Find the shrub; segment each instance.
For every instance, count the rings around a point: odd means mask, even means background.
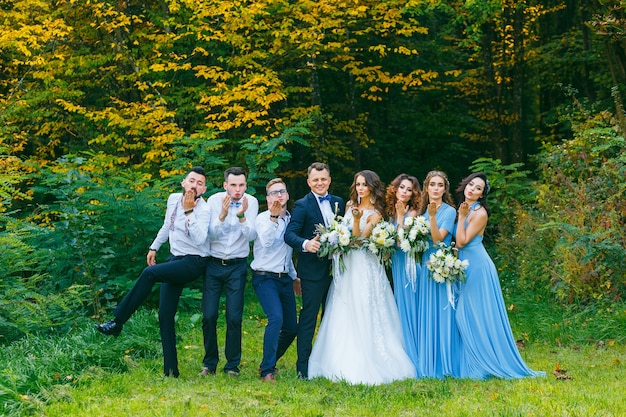
[[[37,255],[37,249],[25,242],[34,235],[46,232],[24,221],[8,221],[0,234],[0,245],[3,249],[0,265],[0,344],[5,344],[18,339],[29,333],[53,330],[66,331],[73,326],[75,316],[84,314],[83,301],[88,291],[82,285],[72,285],[57,292],[51,292],[44,290],[52,279],[40,262]]]
[[[488,226],[490,233],[486,233],[486,238],[492,241],[499,235],[510,235],[514,229],[514,220],[519,212],[521,205],[526,205],[532,201],[535,193],[532,181],[528,177],[531,172],[523,169],[523,163],[516,163],[508,165],[503,165],[500,159],[480,158],[473,162],[470,168],[472,172],[481,171],[485,173],[490,183],[490,191],[487,198],[492,211]]]
[[[500,249],[514,251],[516,259],[507,261],[508,265],[516,268],[522,285],[535,288],[549,286],[558,301],[572,304],[583,303],[619,301],[626,288],[626,264],[622,261],[626,256],[625,242],[626,204],[624,197],[626,186],[626,159],[624,138],[619,135],[605,113],[573,125],[574,137],[557,145],[544,145],[543,151],[536,157],[539,179],[535,185],[536,199],[532,206],[527,206],[517,215],[514,235],[510,243],[499,241]]]
[[[108,172],[95,160],[88,161],[81,158],[69,158],[60,160],[58,165],[46,170],[43,178],[34,189],[39,200],[49,202],[28,214],[28,218],[48,230],[46,234],[37,234],[28,240],[31,245],[38,248],[37,254],[40,262],[46,265],[47,272],[55,278],[44,290],[51,293],[59,292],[76,285],[89,289],[84,301],[93,316],[100,316],[130,287],[145,266],[145,254],[150,243],[163,221],[163,202],[168,191],[150,187],[145,176],[140,173],[125,171]]]

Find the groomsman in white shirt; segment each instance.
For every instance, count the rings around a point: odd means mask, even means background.
[[[242,167],[232,167],[225,170],[223,187],[226,191],[213,194],[207,201],[211,217],[209,232],[210,250],[203,287],[202,306],[203,317],[202,323],[205,353],[201,375],[215,375],[219,358],[217,338],[217,323],[221,292],[225,290],[226,302],[226,331],[225,354],[227,362],[223,368],[223,372],[233,377],[238,377],[241,358],[242,321],[244,300],[244,291],[247,274],[247,260],[250,250],[250,242],[256,238],[255,223],[258,212],[258,202],[256,198],[246,193],[247,185],[247,172]]]
[[[114,312],[114,319],[95,326],[97,330],[106,335],[119,336],[125,323],[147,298],[150,294],[155,283],[161,283],[161,295],[159,307],[159,320],[164,359],[164,376],[178,377],[179,373],[177,356],[174,320],[180,296],[185,284],[192,282],[205,272],[207,258],[209,254],[206,241],[210,218],[206,202],[201,196],[206,191],[205,172],[201,166],[194,166],[187,174],[181,183],[183,193],[172,193],[168,199],[164,222],[156,237],[150,246],[146,259],[147,265],[131,289],[120,302]],[[160,247],[169,240],[170,256],[166,262],[157,263],[156,254]]]
[[[266,187],[266,194],[268,209],[259,215],[256,220],[256,228],[257,236],[253,247],[254,259],[251,264],[253,275],[252,283],[260,303],[268,319],[265,329],[263,348],[263,358],[259,369],[261,380],[265,382],[275,382],[276,363],[283,355],[296,337],[297,331],[297,320],[295,294],[300,294],[300,281],[296,273],[292,258],[292,248],[284,242],[285,230],[291,219],[290,213],[286,210],[289,197],[286,185],[281,178],[276,178],[269,181]]]

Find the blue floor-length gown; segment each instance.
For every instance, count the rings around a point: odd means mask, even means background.
[[[417,341],[418,363],[416,369],[418,377],[435,378],[442,378],[446,376],[457,376],[459,371],[459,359],[460,341],[455,322],[455,311],[448,301],[446,284],[436,282],[431,278],[427,265],[430,255],[439,248],[429,239],[429,248],[422,257],[421,270],[418,274],[417,286],[418,300],[418,310],[417,325],[419,330]],[[447,230],[448,232],[443,243],[450,244],[452,236],[456,214],[456,210],[444,202],[437,212],[436,217],[438,228]],[[430,223],[430,217],[427,211],[423,215]]]
[[[462,343],[460,357],[461,361],[460,378],[485,379],[491,376],[508,379],[538,376],[542,376],[546,373],[531,370],[520,356],[509,322],[496,267],[482,244],[483,236],[477,234],[469,243],[459,250],[459,259],[470,261],[466,273],[466,282],[460,285],[460,290],[456,311],[456,321],[461,337]],[[475,210],[476,203],[470,208],[470,212]],[[467,219],[464,220],[467,228]]]
[[[407,254],[398,247],[392,254],[391,261],[392,276],[394,287],[394,296],[399,312],[406,353],[417,368],[418,362],[417,339],[418,334],[417,319],[417,294],[416,290],[417,282],[417,275],[421,272],[419,263],[415,267],[415,273],[416,281],[412,283],[407,274]]]

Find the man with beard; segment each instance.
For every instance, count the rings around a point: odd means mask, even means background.
[[[164,372],[166,376],[179,377],[175,343],[174,318],[181,292],[184,285],[196,279],[204,273],[209,252],[206,242],[210,218],[207,204],[201,196],[206,190],[205,170],[197,165],[191,169],[181,183],[184,193],[172,193],[167,200],[167,208],[163,225],[149,248],[147,256],[147,265],[132,288],[114,310],[114,319],[95,326],[98,331],[106,335],[118,336],[126,322],[150,294],[155,283],[159,282],[167,285],[162,285],[161,298],[159,309],[159,317],[164,355]],[[156,253],[168,239],[171,254],[166,262],[157,264]]]

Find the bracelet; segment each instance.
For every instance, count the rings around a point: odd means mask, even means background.
[[[149,251],[153,251],[157,252],[157,249],[149,248]]]
[[[245,213],[241,213],[243,214],[237,214],[236,217],[240,219],[243,219],[245,217]]]
[[[278,215],[270,215],[270,218],[277,219],[281,216]]]
[[[186,215],[191,213],[195,210],[193,209],[188,209],[190,210],[185,210],[184,213]]]

